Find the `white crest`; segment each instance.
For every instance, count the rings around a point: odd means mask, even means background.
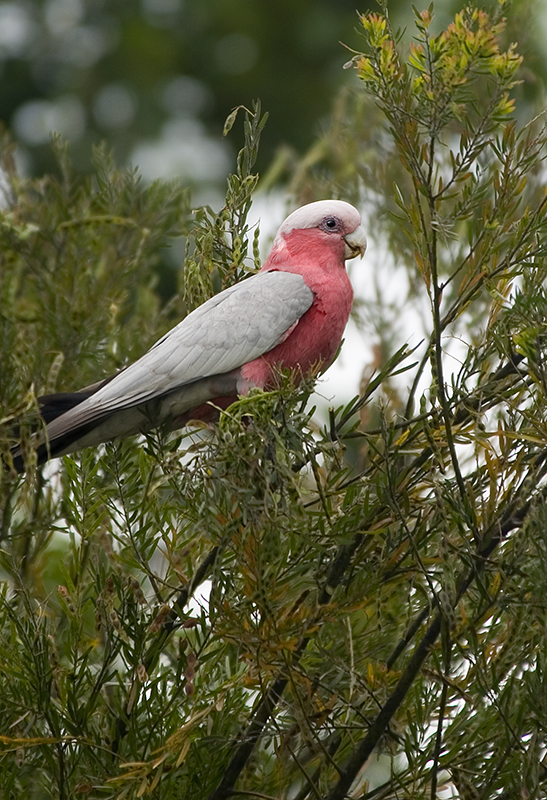
[[[276,235],[276,239],[281,235],[285,236],[295,229],[305,229],[317,227],[327,217],[331,215],[340,219],[344,226],[345,233],[351,233],[361,225],[360,213],[350,204],[344,201],[336,200],[321,200],[302,206],[290,214],[281,225]]]

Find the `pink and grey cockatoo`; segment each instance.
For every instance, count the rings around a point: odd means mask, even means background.
[[[38,462],[161,426],[176,430],[193,419],[208,419],[214,407],[226,407],[252,387],[273,388],[280,366],[304,374],[317,365],[327,368],[338,350],[351,309],[353,294],[344,261],[365,252],[366,240],[358,210],[344,201],[328,200],[307,204],[289,215],[278,230],[269,256],[258,273],[223,291],[202,304],[162,338],[141,358],[109,379],[75,393],[46,396],[39,399],[46,426],[38,445]],[[15,469],[23,470],[22,452],[16,447],[13,452]]]

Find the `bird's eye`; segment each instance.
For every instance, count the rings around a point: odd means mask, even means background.
[[[339,231],[341,226],[340,220],[335,217],[326,217],[320,226],[322,229],[328,232],[332,232]]]

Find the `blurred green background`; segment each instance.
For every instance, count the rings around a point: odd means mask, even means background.
[[[207,197],[228,173],[238,141],[222,138],[223,121],[234,106],[260,98],[270,117],[263,138],[258,167],[262,172],[282,146],[299,156],[309,148],[326,123],[339,87],[358,87],[354,72],[341,69],[352,54],[343,45],[360,50],[357,13],[378,5],[354,0],[203,0],[10,0],[0,3],[0,118],[19,143],[18,161],[24,173],[38,175],[55,168],[49,143],[51,130],[59,131],[71,144],[72,157],[78,170],[88,171],[92,144],[106,139],[120,165],[137,164],[146,179],[179,176]],[[532,73],[546,73],[543,42],[545,2],[519,2],[518,31],[513,32],[530,67],[530,93],[534,94]],[[394,23],[404,29],[413,14],[410,2],[394,0],[388,6]],[[435,5],[440,25],[462,4],[444,0]]]

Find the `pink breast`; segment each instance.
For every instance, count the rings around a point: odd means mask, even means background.
[[[328,279],[316,280],[314,286],[310,286],[315,294],[315,299],[311,307],[301,318],[287,339],[260,357],[244,365],[241,369],[242,381],[238,391],[245,392],[251,385],[266,389],[275,383],[276,366],[297,370],[307,374],[312,367],[319,366],[324,370],[333,359],[339,347],[350,314],[353,296],[351,284],[344,267],[339,267],[328,275]]]

